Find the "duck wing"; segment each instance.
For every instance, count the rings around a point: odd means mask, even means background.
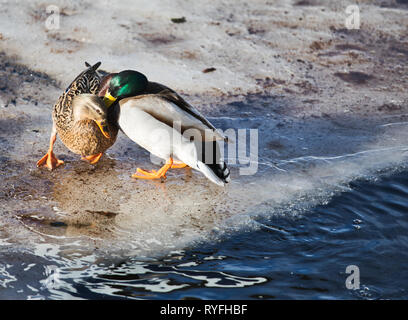
[[[206,133],[205,140],[223,140],[228,141],[227,137],[220,132],[195,108],[183,99],[178,93],[166,86],[159,83],[149,82],[147,87],[142,95],[131,97],[137,99],[148,99],[153,104],[149,105],[143,102],[136,103],[143,105],[143,110],[155,117],[171,126],[172,126],[174,121],[179,121],[183,132],[188,129],[193,128],[200,130],[202,133]],[[158,98],[163,101],[159,103]]]
[[[223,140],[227,141],[227,138],[220,132],[193,107],[177,94],[171,90],[166,89],[154,94],[146,94],[123,99],[119,103],[120,109],[128,107],[136,107],[146,112],[155,118],[171,127],[175,126],[179,126],[182,133],[189,129],[197,129],[201,134],[201,140],[206,141]]]
[[[65,92],[68,92],[73,86],[79,82],[81,83],[83,92],[80,93],[97,93],[91,91],[95,91],[96,88],[93,88],[93,83],[89,83],[91,79],[97,78],[98,82],[98,87],[99,85],[100,78],[97,74],[96,71],[101,64],[101,62],[97,62],[97,63],[91,66],[86,62],[87,69],[80,73],[70,84],[66,89]],[[88,78],[88,82],[83,81]],[[85,92],[85,91],[89,91],[90,92]]]
[[[62,127],[68,127],[70,122],[72,121],[72,101],[75,96],[80,94],[87,93],[96,94],[99,87],[100,82],[100,78],[96,71],[96,69],[100,66],[101,62],[99,62],[89,67],[78,75],[70,84],[65,91],[59,98],[53,109],[53,117],[54,121]]]

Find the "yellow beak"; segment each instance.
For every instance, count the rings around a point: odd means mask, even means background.
[[[101,120],[103,121],[95,121],[98,126],[100,129],[103,135],[108,139],[110,139],[110,135],[108,131],[108,126],[106,120]]]
[[[109,107],[118,99],[114,97],[110,94],[109,90],[108,92],[107,90],[103,99],[104,102],[107,107]]]

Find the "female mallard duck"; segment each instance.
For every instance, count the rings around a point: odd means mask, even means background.
[[[61,96],[55,105],[52,112],[53,124],[49,149],[46,155],[37,162],[37,166],[45,166],[52,170],[65,162],[56,158],[53,152],[53,146],[56,140],[57,133],[65,146],[73,152],[81,155],[83,159],[88,161],[93,164],[99,160],[105,150],[107,150],[116,140],[118,128],[107,108],[101,99],[96,95],[99,90],[100,84],[100,78],[96,71],[101,63],[99,62],[84,71],[72,82]]]
[[[99,96],[103,97],[106,105],[114,110],[119,127],[130,139],[156,156],[166,161],[165,165],[157,171],[147,171],[137,168],[137,172],[131,177],[146,179],[153,179],[164,178],[167,171],[171,168],[181,168],[187,166],[202,172],[208,179],[217,184],[222,186],[230,180],[229,176],[230,172],[224,161],[221,161],[220,152],[217,140],[228,140],[211,123],[174,91],[163,85],[148,81],[144,75],[136,71],[128,70],[115,74],[111,74],[102,80]],[[195,136],[193,141],[186,135]]]

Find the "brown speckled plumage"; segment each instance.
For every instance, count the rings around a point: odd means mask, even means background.
[[[118,128],[112,116],[108,113],[108,131],[110,135],[109,139],[104,136],[95,122],[90,120],[74,121],[72,104],[73,98],[77,95],[85,93],[96,94],[98,93],[100,82],[100,78],[96,71],[100,64],[98,63],[83,72],[71,83],[63,94],[59,98],[53,109],[53,120],[56,126],[58,135],[67,148],[73,152],[85,156],[95,155],[99,153],[103,152],[113,145],[117,138]]]

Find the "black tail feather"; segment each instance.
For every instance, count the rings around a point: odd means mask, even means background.
[[[206,165],[225,183],[231,182],[230,181],[230,171],[225,162],[223,160],[221,163],[217,164],[210,164]]]
[[[209,167],[224,183],[228,183],[230,180],[230,171],[225,162],[221,158],[220,147],[216,140],[212,142],[202,142],[202,148],[201,161]]]
[[[92,66],[87,62],[85,62],[85,66],[88,68],[91,68],[94,72],[101,64],[101,62],[98,62]]]

